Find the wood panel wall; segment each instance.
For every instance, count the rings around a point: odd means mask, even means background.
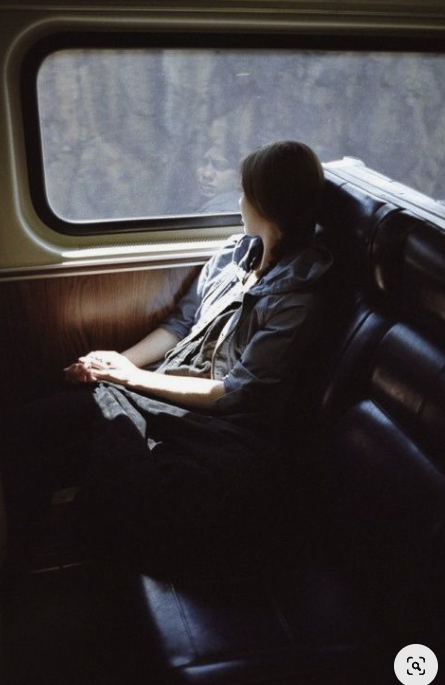
[[[121,351],[137,341],[156,327],[173,308],[175,303],[199,271],[198,267],[178,267],[173,268],[47,278],[0,283],[0,402],[2,406],[23,402],[57,389],[63,384],[63,368],[79,356],[93,349],[113,349]]]
[[[199,271],[196,267],[174,268],[46,278],[31,280],[0,282],[0,411],[65,387],[63,368],[79,356],[93,349],[113,349],[121,351],[142,338],[157,326],[170,311]],[[0,481],[0,567],[6,550],[6,522]]]

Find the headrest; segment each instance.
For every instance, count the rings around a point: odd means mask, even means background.
[[[405,211],[389,216],[388,222],[383,222],[376,235],[371,258],[376,286],[385,294],[392,305],[396,306],[403,318],[427,330],[435,336],[439,333],[441,341],[445,332],[445,232],[440,228]]]
[[[444,340],[445,328],[445,232],[435,225],[425,222],[418,221],[409,234],[406,241],[403,270],[402,287],[402,304],[405,311],[412,313],[415,320],[440,334],[441,340]]]
[[[425,327],[434,333],[440,330],[442,337],[445,331],[445,230],[397,205],[396,200],[388,202],[329,173],[326,180],[322,209],[320,216],[320,238],[328,244],[335,257],[337,270],[342,272],[342,280],[352,284],[382,304],[386,304],[406,319]]]
[[[391,215],[400,211],[398,207],[364,191],[350,183],[344,182],[333,176],[327,176],[319,220],[321,238],[333,252],[337,267],[354,279],[362,286],[373,289],[375,285],[375,276],[373,272],[372,255],[375,238],[381,224],[387,221]]]

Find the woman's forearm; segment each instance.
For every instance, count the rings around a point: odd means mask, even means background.
[[[142,367],[160,359],[178,342],[179,337],[160,327],[138,343],[121,354],[111,351],[97,351],[79,359],[78,363],[67,369],[68,379],[74,382],[87,382],[106,381],[119,383],[128,387],[157,397],[166,401],[181,404],[190,408],[211,409],[215,407],[217,400],[225,394],[223,381],[191,376],[177,376],[145,370]],[[79,373],[78,366],[84,375]]]
[[[140,391],[149,393],[163,400],[180,404],[192,408],[210,409],[214,408],[218,399],[223,396],[225,392],[223,382],[205,378],[169,375],[138,369],[133,378],[129,378],[128,386]]]
[[[128,358],[132,363],[139,367],[143,367],[160,360],[165,356],[166,352],[173,348],[179,341],[179,337],[173,333],[161,327],[156,329],[139,342],[123,352],[124,356]]]

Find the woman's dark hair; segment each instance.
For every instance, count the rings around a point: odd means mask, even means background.
[[[280,141],[260,148],[249,154],[241,163],[241,183],[246,198],[260,214],[277,225],[282,235],[276,251],[277,258],[294,248],[302,248],[308,246],[313,238],[324,180],[323,168],[315,152],[305,144],[295,141]]]

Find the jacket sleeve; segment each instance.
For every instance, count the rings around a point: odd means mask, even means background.
[[[205,276],[205,265],[197,278],[193,281],[186,294],[181,298],[173,312],[160,324],[160,327],[178,336],[180,340],[187,336],[195,320],[195,315],[201,300],[199,296],[200,284]]]
[[[223,380],[226,394],[217,401],[217,410],[226,413],[267,409],[271,402],[276,406],[281,400],[285,401],[290,393],[295,372],[316,333],[319,315],[309,303],[302,304],[294,302],[284,307],[277,306],[269,315],[265,324],[252,337],[239,360]]]
[[[185,295],[181,298],[173,312],[159,326],[177,335],[181,340],[187,336],[195,321],[197,312],[201,303],[212,264],[213,257],[203,267],[200,273],[192,283]]]

